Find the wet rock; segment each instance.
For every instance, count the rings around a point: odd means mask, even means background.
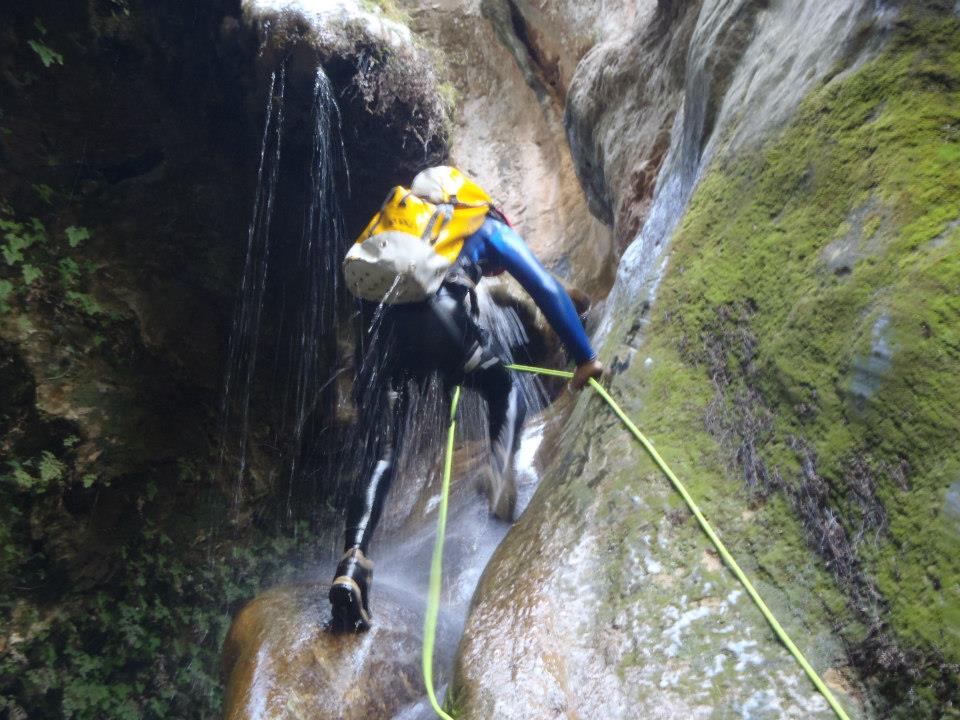
[[[882,312],[877,318],[872,327],[870,351],[868,355],[854,358],[852,367],[850,385],[850,392],[856,404],[861,406],[875,394],[890,371],[894,360],[894,350],[890,338],[890,315]]]
[[[615,227],[615,237],[622,251],[650,219],[657,227],[655,243],[662,242],[674,227],[657,216],[655,196],[659,194],[667,216],[677,218],[696,181],[701,166],[723,142],[736,146],[753,144],[786,119],[816,80],[832,71],[836,62],[854,66],[877,39],[881,28],[873,24],[874,5],[859,0],[827,6],[801,2],[773,9],[752,0],[712,0],[700,3],[646,5],[627,33],[597,44],[582,60],[570,86],[566,116],[567,133],[579,176],[593,212]],[[810,27],[812,32],[800,37],[792,34],[789,28]]]
[[[306,718],[387,718],[424,720],[431,717],[421,676],[423,619],[436,524],[439,476],[434,466],[423,477],[409,457],[401,459],[401,471],[369,554],[375,564],[371,600],[373,627],[367,634],[332,634],[324,627],[330,616],[326,582],[313,582],[274,588],[254,599],[235,618],[222,652],[223,674],[226,687],[225,716],[228,720],[258,720]],[[489,516],[486,498],[477,494],[475,482],[480,464],[489,461],[485,444],[469,441],[456,448],[444,558],[443,586],[434,661],[434,683],[442,698],[470,599],[484,565],[510,526]],[[517,482],[521,509],[528,502],[537,478],[525,464],[539,442],[543,425],[533,420],[522,440]],[[465,394],[460,416],[464,434],[471,435],[483,430],[484,420],[476,398]],[[323,578],[334,569],[337,559],[331,558],[317,569]],[[439,459],[440,453],[409,452],[404,455],[423,455]]]
[[[953,532],[960,537],[960,481],[955,481],[949,487],[945,495],[944,501],[945,507],[945,514],[952,524]]]
[[[364,634],[332,634],[325,626],[330,612],[326,597],[328,586],[322,583],[277,587],[253,600],[237,615],[223,648],[223,674],[226,686],[224,716],[228,720],[354,720],[391,717],[408,705],[415,705],[424,693],[421,676],[422,616],[418,608],[411,608],[402,595],[377,586],[375,578],[374,626]],[[440,636],[441,648],[450,644]],[[448,658],[440,657],[438,667]]]
[[[827,268],[836,275],[845,276],[851,274],[858,263],[876,255],[884,249],[887,233],[883,232],[885,225],[889,225],[889,220],[882,216],[876,199],[872,198],[851,214],[846,232],[839,238],[825,247],[822,253],[823,260]]]
[[[466,717],[724,717],[831,717],[829,709],[725,569],[703,558],[704,539],[684,508],[673,501],[666,480],[649,466],[597,398],[581,398],[530,508],[494,556],[478,588],[458,657],[454,690]],[[670,267],[665,250],[704,169],[772,138],[819,79],[872,57],[886,22],[871,3],[769,5],[749,2],[660,3],[639,14],[627,32],[597,44],[581,59],[567,94],[567,134],[592,212],[614,226],[616,239],[625,250],[599,335],[609,339],[606,356],[650,348],[646,333],[652,316],[684,314],[684,305],[657,310],[657,288],[667,272],[680,276],[693,266]],[[613,387],[648,422],[678,428],[668,448],[683,468],[709,462],[713,447],[685,445],[704,422],[702,415],[680,419],[690,398],[656,352],[646,351],[651,361],[624,366]],[[828,620],[803,611],[808,596],[802,586],[785,587],[760,582],[762,593],[817,667],[826,671],[846,708],[855,716],[872,712],[855,697],[863,688],[836,679],[848,676],[845,653]],[[713,479],[700,481],[713,510],[744,533],[762,532],[740,499],[719,491]],[[784,29],[801,25],[812,28],[802,39]],[[707,265],[699,292],[709,293],[711,271]],[[685,352],[697,333],[673,341]],[[769,550],[772,556],[793,552],[775,543]],[[670,413],[658,415],[660,404],[672,402]],[[662,388],[651,398],[647,387]]]
[[[658,172],[668,150],[674,117],[682,102],[686,55],[700,5],[693,2],[675,17],[656,10],[653,2],[647,2],[630,23],[626,21],[620,34],[604,37],[582,60],[571,82],[565,119],[568,139],[575,161],[577,172],[593,213],[613,227],[620,251],[633,239],[646,217]]]
[[[624,488],[624,474],[635,468],[621,444],[621,428],[605,424],[602,407],[586,412],[581,404],[571,421],[603,429],[573,443],[576,449],[548,465],[538,495],[491,560],[477,591],[458,654],[454,692],[465,718],[561,718],[577,716],[684,718],[714,718],[721,708],[736,716],[756,718],[828,718],[834,715],[777,640],[737,584],[712,553],[704,552],[699,528],[682,513],[668,513],[670,491],[663,477],[647,472]],[[816,639],[837,654],[839,650],[821,630]],[[596,458],[600,467],[592,468],[586,458]]]

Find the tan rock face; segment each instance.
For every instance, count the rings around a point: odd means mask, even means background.
[[[565,41],[564,60],[557,60],[556,93],[532,89],[527,79],[536,77],[534,68],[524,73],[515,56],[526,51],[517,38],[512,36],[513,52],[504,45],[503,34],[491,24],[491,4],[448,0],[427,5],[409,4],[413,28],[441,49],[448,76],[458,94],[451,160],[477,179],[495,198],[540,259],[552,272],[595,297],[603,296],[610,285],[615,267],[608,228],[591,216],[578,183],[562,126],[562,106],[558,100],[565,92],[565,79],[586,43],[582,39]],[[500,18],[509,25],[509,10],[500,8]]]
[[[366,634],[332,634],[324,627],[328,617],[325,583],[281,586],[264,593],[244,608],[234,621],[223,650],[223,674],[226,686],[224,717],[228,720],[335,720],[353,720],[390,717],[408,705],[415,705],[423,696],[420,666],[422,639],[420,632],[421,613],[399,594],[386,589],[377,594],[374,627]]]
[[[562,98],[570,86],[579,61],[596,44],[610,41],[621,36],[633,27],[637,19],[651,11],[655,4],[652,0],[644,0],[638,3],[621,0],[600,0],[596,2],[580,2],[565,0],[521,0],[505,4],[515,33],[525,40],[532,60],[541,67],[544,79],[549,83],[552,76],[556,78],[555,86]]]
[[[683,102],[686,54],[700,8],[700,2],[689,3],[677,11],[654,11],[654,2],[647,2],[624,31],[596,45],[581,61],[569,91],[566,118],[568,137],[577,165],[577,170],[593,213],[613,226],[618,249],[621,253],[637,233],[648,215],[658,173],[669,148],[674,119]]]

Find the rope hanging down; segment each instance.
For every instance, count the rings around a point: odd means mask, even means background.
[[[649,441],[602,386],[593,377],[588,382],[606,402],[626,427],[640,443],[678,492],[721,557],[739,581],[771,627],[824,698],[840,720],[850,720],[848,715],[821,678],[783,628],[707,520],[690,494]],[[424,636],[423,671],[429,697],[434,709],[443,720],[453,720],[439,706],[434,693],[432,679],[432,660],[439,601],[442,568],[441,563],[446,522],[447,500],[451,472],[456,409],[460,392],[459,386],[454,393],[444,470],[437,537],[432,565]],[[506,365],[510,370],[567,378],[572,378],[573,372],[516,364]]]
[[[449,494],[456,423],[456,415],[461,389],[458,385],[452,396],[449,426],[445,457],[438,516],[437,533],[431,565],[427,603],[424,626],[424,640],[422,658],[422,671],[430,703],[436,714],[444,720],[454,720],[440,706],[434,691],[432,665],[440,598],[442,574],[442,558],[444,546]]]

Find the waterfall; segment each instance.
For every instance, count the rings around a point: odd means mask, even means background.
[[[340,131],[340,113],[329,79],[320,65],[315,71],[309,109],[311,135],[308,154],[294,152],[298,137],[284,137],[284,120],[289,102],[285,61],[270,76],[257,179],[245,257],[230,337],[221,404],[221,470],[234,477],[234,505],[239,509],[250,471],[253,431],[250,418],[257,401],[257,380],[265,371],[271,376],[270,391],[264,393],[264,415],[273,419],[270,443],[280,454],[287,491],[285,514],[290,517],[294,490],[303,471],[307,437],[314,443],[325,429],[316,427],[317,415],[324,416],[332,394],[329,387],[343,369],[336,369],[340,310],[346,302],[338,265],[346,250],[346,235],[341,210],[341,192],[349,192],[349,177]],[[290,222],[283,222],[294,210],[302,217],[298,231],[290,232]],[[282,205],[283,212],[275,219],[277,205]]]
[[[279,72],[271,72],[260,152],[253,208],[248,231],[246,253],[229,341],[221,404],[221,440],[220,463],[223,470],[230,454],[238,459],[235,475],[234,504],[239,507],[247,472],[251,401],[270,252],[270,228],[281,155],[286,77],[286,66],[282,65]]]
[[[344,305],[346,299],[341,281],[340,261],[348,249],[337,185],[336,168],[347,167],[340,131],[340,114],[329,80],[322,67],[316,70],[311,107],[312,123],[311,153],[309,167],[310,182],[299,247],[298,263],[302,288],[296,294],[296,320],[289,344],[293,378],[287,383],[286,404],[293,407],[286,415],[289,419],[287,515],[291,512],[292,493],[303,450],[304,435],[309,420],[324,396],[324,392],[343,369],[336,369],[336,345],[327,340],[338,337],[338,308]]]

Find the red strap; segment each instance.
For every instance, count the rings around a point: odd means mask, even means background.
[[[503,220],[511,229],[515,229],[513,224],[503,211],[501,207],[497,206],[493,206],[493,209],[501,216]]]

